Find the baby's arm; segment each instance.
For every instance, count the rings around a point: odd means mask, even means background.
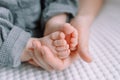
[[[34,54],[30,57],[33,58],[28,62],[34,65],[39,67],[39,66],[43,68],[48,71],[55,70],[59,70],[59,71],[64,69],[70,66],[70,64],[74,62],[74,60],[76,60],[77,55],[75,54],[73,54],[64,59],[61,59],[54,55],[49,48],[43,45],[43,47],[41,44],[38,39],[37,39],[32,42],[33,48],[32,46],[33,50],[31,52]]]

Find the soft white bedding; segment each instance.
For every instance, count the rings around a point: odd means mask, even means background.
[[[91,56],[92,56],[94,60],[92,63],[88,64],[81,60],[81,59],[77,61],[73,64],[67,69],[61,72],[53,72],[49,73],[45,71],[27,64],[23,64],[23,65],[15,69],[13,69],[6,67],[0,67],[0,80],[120,80],[120,0],[107,0],[107,1],[103,9],[97,18],[92,26],[91,32],[90,45]]]

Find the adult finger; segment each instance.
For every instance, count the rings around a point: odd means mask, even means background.
[[[27,62],[37,67],[38,67],[40,66],[33,61],[34,60],[30,60]]]
[[[74,59],[75,61],[75,56],[73,56],[73,55],[67,58],[62,60],[52,54],[53,53],[49,50],[50,49],[45,46],[43,46],[44,51],[43,49],[44,56],[43,56],[45,61],[50,65],[56,70],[62,70],[70,66],[70,65],[73,61]]]
[[[44,69],[48,71],[50,71],[54,69],[48,64],[44,61],[43,57],[43,53],[41,52],[42,48],[39,41],[35,41],[33,42],[34,48],[34,55],[33,60]]]
[[[88,47],[89,41],[89,30],[85,29],[80,29],[82,30],[78,31],[79,35],[78,42],[78,52],[81,57],[84,61],[88,62],[88,63],[92,61],[92,59],[89,53],[89,45]]]

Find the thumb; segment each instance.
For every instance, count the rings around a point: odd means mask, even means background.
[[[92,59],[89,53],[89,45],[88,47],[89,43],[89,31],[85,30],[84,30],[79,33],[78,46],[78,52],[81,58],[85,61],[89,63],[93,60]]]
[[[81,58],[85,61],[89,63],[92,62],[92,59],[90,55],[87,47],[86,48],[84,47],[79,47],[78,52]]]

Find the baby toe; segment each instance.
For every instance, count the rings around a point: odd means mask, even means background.
[[[61,59],[63,59],[67,58],[70,54],[70,50],[69,49],[58,53],[58,57]]]
[[[76,50],[76,47],[71,47],[70,50],[72,51]]]
[[[53,40],[53,45],[56,46],[63,46],[67,44],[66,40],[55,40],[54,42]]]
[[[72,37],[77,38],[78,36],[78,34],[76,30],[72,33]]]
[[[76,47],[78,43],[78,40],[74,38],[71,38],[70,45],[70,47]]]
[[[59,37],[59,39],[65,39],[65,34],[62,32],[60,32]]]
[[[65,38],[65,34],[62,32],[57,31],[57,32],[52,33],[50,36],[52,40],[64,39]]]
[[[63,51],[69,49],[69,45],[64,45],[66,46],[60,46],[56,47],[56,51],[61,52],[59,51]]]
[[[60,38],[60,32],[58,31],[53,33],[50,35],[50,36],[52,40],[56,40]]]

